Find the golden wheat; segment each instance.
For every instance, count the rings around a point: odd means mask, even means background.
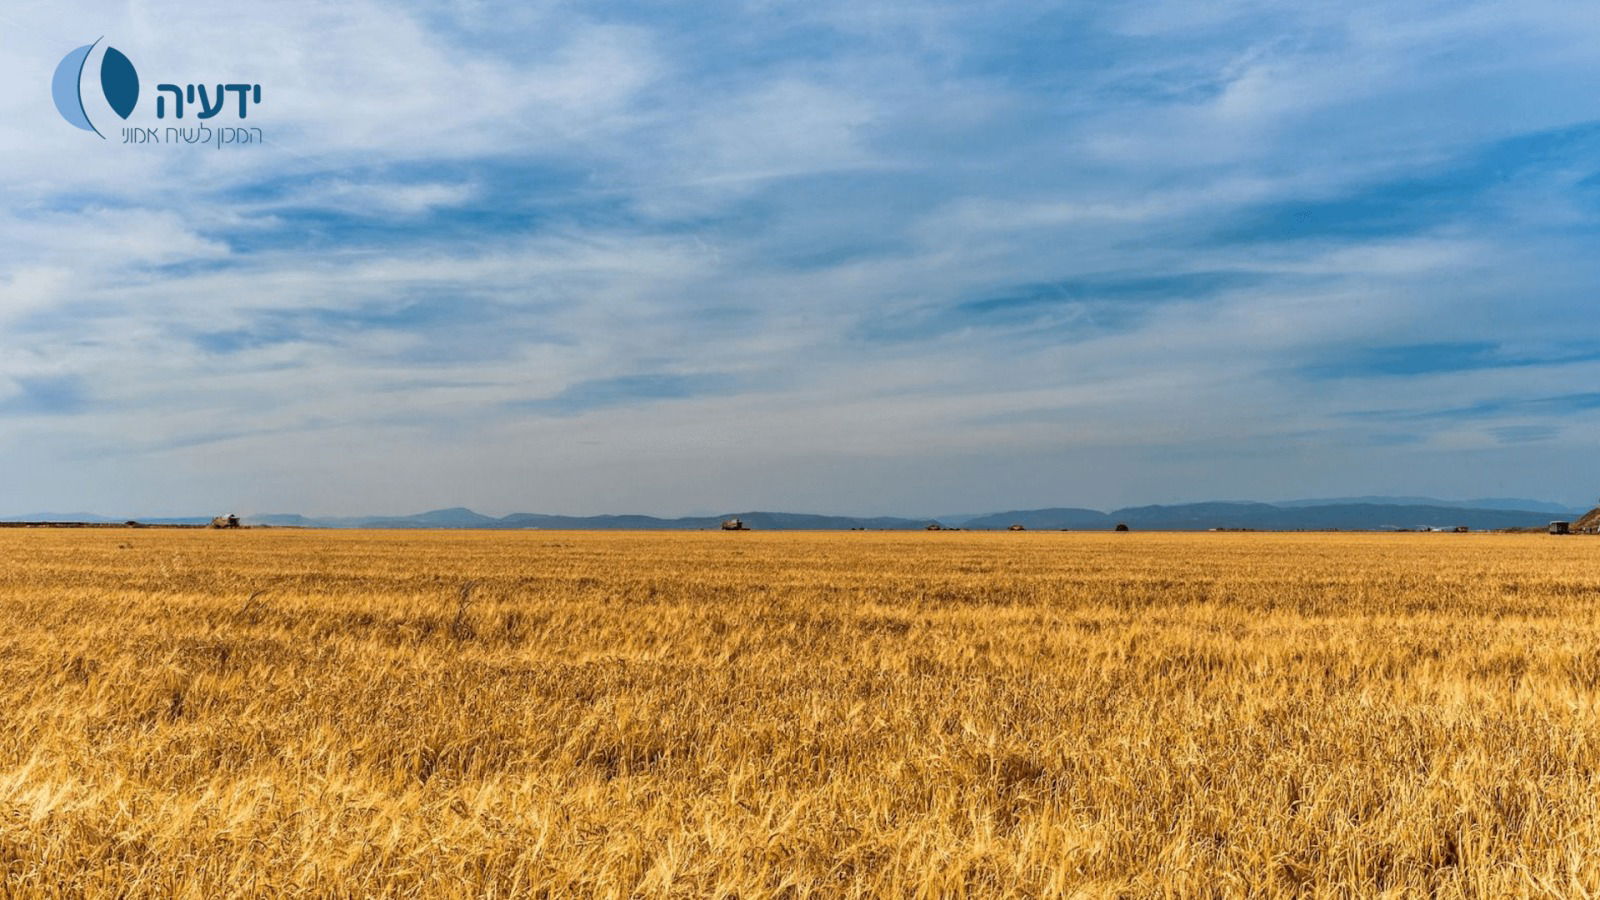
[[[1580,896],[1600,892],[1600,541],[1528,535],[692,534],[241,532],[98,529],[0,532],[0,891],[8,895],[225,896],[1184,896],[1293,895]]]

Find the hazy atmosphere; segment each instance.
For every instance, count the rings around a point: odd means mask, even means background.
[[[0,514],[49,509],[163,516],[218,511],[347,514],[465,505],[484,511],[692,513],[754,508],[915,515],[1051,506],[1380,494],[1531,497],[1589,505],[1600,385],[1600,18],[1559,3],[1162,4],[704,3],[678,7],[608,3],[49,3],[24,0],[0,14]],[[103,36],[135,62],[144,81],[260,83],[257,147],[131,146],[68,127],[53,108],[50,75],[66,52]]]

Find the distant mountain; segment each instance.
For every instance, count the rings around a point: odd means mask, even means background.
[[[1361,496],[1355,497],[1290,500],[1276,502],[1272,505],[1289,508],[1354,504],[1424,506],[1521,511],[1534,511],[1553,514],[1568,514],[1579,515],[1588,510],[1557,503],[1521,498],[1484,498],[1454,501],[1427,497],[1391,496]]]
[[[1215,502],[1129,507],[1107,512],[1084,508],[1061,507],[953,517],[940,524],[979,530],[1002,530],[1016,523],[1030,530],[1110,530],[1119,522],[1137,530],[1195,531],[1215,528],[1273,530],[1383,530],[1467,527],[1477,530],[1539,526],[1555,518],[1577,519],[1580,512],[1533,500],[1534,508],[1505,508],[1516,500],[1472,501],[1491,505],[1471,507],[1452,502],[1415,498],[1422,502],[1366,502],[1364,497],[1352,501]],[[674,518],[639,515],[573,516],[519,513],[496,518],[458,507],[402,516],[310,517],[294,514],[271,514],[244,517],[245,524],[286,527],[400,529],[694,530],[719,528],[722,521],[737,517],[753,530],[912,530],[927,527],[928,519],[896,517],[858,517],[760,511]],[[124,520],[85,513],[61,514],[39,513],[4,519],[13,522],[76,522],[108,524]],[[146,524],[207,524],[210,517],[140,518]],[[1413,498],[1370,498],[1408,500]]]
[[[482,527],[497,528],[680,530],[719,528],[722,522],[737,517],[751,529],[768,530],[848,530],[854,528],[887,529],[908,529],[925,527],[927,520],[889,517],[855,517],[752,511],[711,516],[668,518],[639,515],[566,516],[530,514],[511,514]]]
[[[964,513],[962,514],[954,514],[942,515],[934,517],[927,521],[936,521],[943,525],[950,526],[961,526],[970,521],[993,514],[985,513]]]
[[[268,514],[242,517],[242,523],[249,525],[259,525],[283,527],[331,527],[326,524],[326,520],[318,520],[295,514]]]
[[[1114,527],[1116,519],[1104,512],[1083,508],[1052,508],[1048,509],[1013,511],[973,517],[961,523],[961,527],[976,529],[1004,529],[1013,524],[1019,524],[1029,529],[1040,530],[1108,530]]]
[[[78,523],[101,524],[114,524],[125,520],[114,519],[90,513],[65,513],[42,512],[3,517],[0,521],[34,523]]]
[[[767,512],[733,514],[751,528],[801,530],[834,530],[856,528],[895,530],[919,529],[926,527],[930,520],[893,517],[853,517]]]
[[[1150,506],[1118,510],[1111,515],[1135,528],[1149,530],[1204,530],[1210,528],[1251,528],[1263,530],[1385,530],[1466,527],[1476,529],[1491,529],[1537,526],[1549,521],[1550,513],[1534,510],[1475,509],[1421,504],[1372,504],[1358,503],[1292,507],[1255,503],[1203,503],[1175,506]]]
[[[750,528],[764,530],[848,530],[854,528],[885,529],[909,529],[925,527],[929,520],[892,517],[855,517],[756,511],[708,516],[669,518],[633,514],[582,516],[517,513],[498,518],[483,515],[464,508],[453,508],[406,516],[316,518],[292,514],[272,514],[243,517],[244,524],[288,527],[400,529],[507,529],[588,530],[683,530],[719,528],[723,521],[737,517]]]
[[[120,524],[131,520],[128,518],[109,517],[97,514],[80,512],[70,513],[57,513],[45,512],[10,516],[0,516],[0,522],[27,523],[115,524]],[[208,524],[212,517],[156,517],[136,519],[142,524],[163,525],[192,524]]]
[[[691,523],[710,522],[706,517],[698,517],[672,520],[643,515],[605,515],[585,517],[539,514],[517,513],[501,518],[494,527],[502,528],[543,529],[557,530],[566,529],[616,529],[659,530],[677,528],[711,527]]]
[[[1513,510],[1420,504],[1336,503],[1300,506],[1244,502],[1208,502],[1187,504],[1128,507],[1105,513],[1090,509],[1068,508],[1012,511],[973,518],[962,526],[975,529],[1003,529],[1017,523],[1031,530],[1107,530],[1122,522],[1137,530],[1194,531],[1216,528],[1249,528],[1263,530],[1383,530],[1467,527],[1475,529],[1492,529],[1544,525],[1553,513],[1542,510]]]
[[[1457,505],[1463,508],[1484,509],[1494,509],[1518,511],[1537,511],[1558,514],[1581,515],[1589,510],[1586,508],[1544,501],[1529,500],[1518,498],[1479,498],[1446,505]]]
[[[1245,527],[1266,528],[1290,528],[1319,527],[1300,524],[1306,517],[1300,512],[1293,512],[1270,504],[1249,502],[1206,502],[1170,506],[1156,505],[1124,508],[1114,511],[1110,516],[1134,528],[1149,530],[1205,530],[1216,527],[1237,528]]]
[[[463,507],[456,507],[431,511],[408,516],[368,519],[362,527],[377,528],[431,528],[440,529],[463,528],[494,528],[500,520],[474,512]]]

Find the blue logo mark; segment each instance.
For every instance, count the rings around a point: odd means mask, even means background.
[[[56,68],[52,82],[52,95],[56,107],[66,121],[78,128],[96,133],[104,139],[105,135],[94,125],[89,116],[82,95],[82,77],[91,53],[102,39],[98,39],[92,44],[78,48],[69,53]],[[102,93],[111,109],[125,121],[136,108],[139,93],[139,81],[137,72],[128,57],[113,47],[107,46],[100,62],[99,81]]]
[[[148,93],[155,97],[153,117],[162,127],[151,127],[148,103],[145,115],[121,128],[122,144],[214,144],[219,147],[262,143],[265,135],[260,127],[244,127],[252,106],[262,103],[261,84],[216,82],[179,84],[160,82]],[[133,117],[142,91],[139,74],[127,56],[116,48],[102,44],[104,37],[68,53],[56,67],[52,80],[52,99],[61,116],[74,127],[108,138],[99,126],[106,124],[106,109],[125,121]],[[220,116],[225,120],[237,117],[238,125],[225,125],[213,120]],[[85,89],[86,74],[97,69],[99,78],[87,78],[90,88]],[[195,122],[164,122],[170,118],[183,121],[187,112]],[[94,91],[95,80],[99,86],[98,96]]]

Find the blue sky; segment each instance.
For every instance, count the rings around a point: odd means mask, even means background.
[[[1384,493],[1592,500],[1600,426],[1600,252],[1600,17],[1567,3],[1457,2],[803,3],[289,2],[235,10],[149,0],[137,3],[17,2],[0,16],[0,365],[0,513],[88,509],[110,514],[406,512],[461,503],[485,511],[687,513],[757,508],[920,515],[1026,507]],[[237,81],[263,85],[258,147],[124,146],[69,127],[51,107],[50,74],[64,53],[103,34],[154,82]]]

